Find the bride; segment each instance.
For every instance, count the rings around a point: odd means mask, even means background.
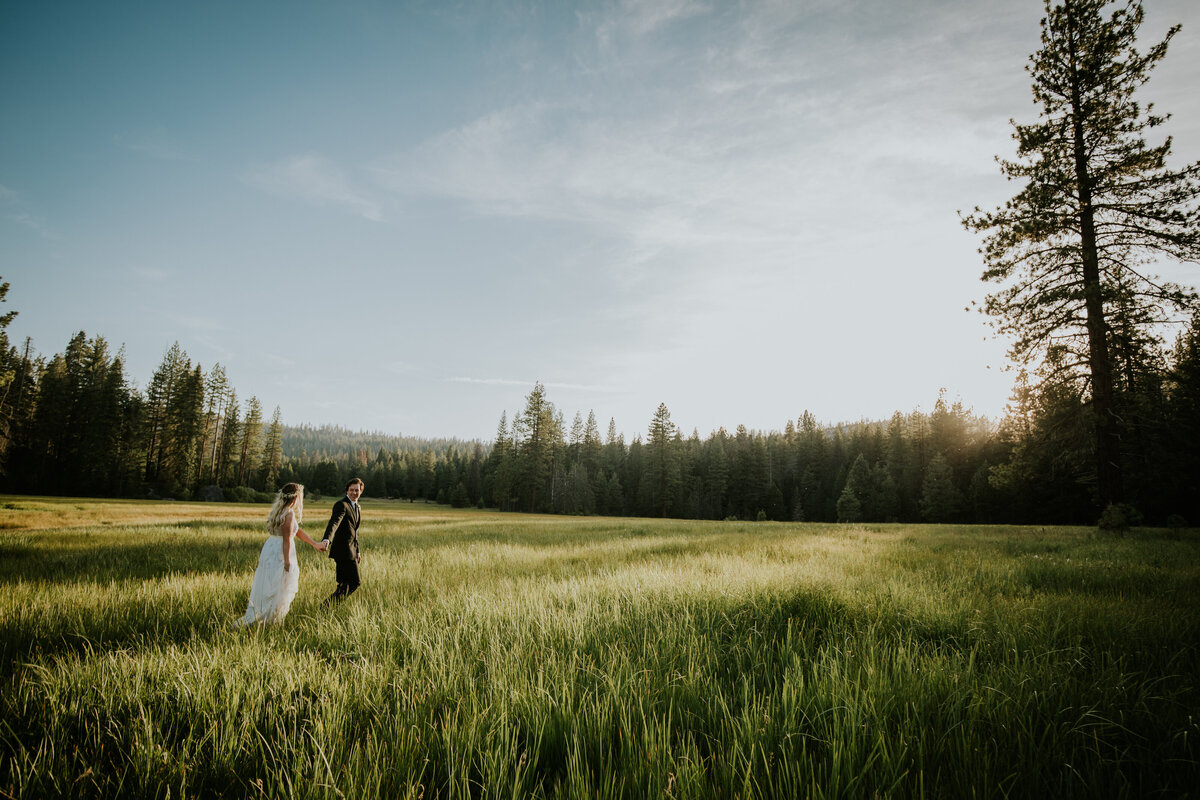
[[[295,539],[299,538],[317,550],[326,550],[328,546],[327,542],[316,543],[299,527],[303,513],[303,485],[289,482],[280,489],[268,516],[266,527],[269,535],[261,550],[250,593],[246,614],[236,622],[241,626],[257,622],[276,622],[284,619],[298,591],[298,566],[295,549]]]

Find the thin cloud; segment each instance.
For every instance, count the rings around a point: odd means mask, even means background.
[[[533,382],[528,381],[496,378],[483,378],[455,377],[447,379],[448,382],[484,385],[518,386],[532,386]]]
[[[596,27],[596,37],[602,43],[607,43],[620,34],[641,37],[666,27],[675,22],[711,12],[710,4],[691,0],[622,0],[618,4],[610,5],[604,17]]]
[[[229,328],[223,319],[210,316],[173,313],[166,315],[176,326],[199,332],[228,332]]]
[[[158,283],[164,283],[174,274],[170,271],[159,268],[145,267],[133,267],[131,271],[132,276],[140,281]]]
[[[113,136],[114,143],[121,148],[158,160],[194,162],[199,160],[196,156],[189,152],[183,144],[169,135],[166,128],[161,125],[151,128],[126,131]]]
[[[394,374],[403,375],[411,375],[420,371],[421,369],[418,365],[411,362],[403,361],[394,361],[388,364],[387,369]]]
[[[4,219],[32,230],[44,238],[49,239],[57,238],[55,234],[51,231],[44,217],[34,214],[29,210],[27,201],[21,193],[6,186],[0,184],[0,215]]]
[[[383,221],[382,209],[367,193],[355,186],[346,171],[335,162],[319,154],[304,154],[254,168],[244,177],[248,182],[269,193],[282,197],[296,199],[313,205],[338,207],[372,221]]]
[[[256,354],[259,359],[275,369],[281,369],[290,370],[300,365],[296,360],[280,354],[265,349],[260,351]]]
[[[952,93],[970,104],[984,76],[995,75],[994,63],[1013,54],[958,49],[956,42],[971,34],[963,22],[943,23],[931,7],[882,12],[862,42],[826,41],[830,16],[854,13],[829,2],[744,7],[726,30],[727,17],[702,20],[700,32],[663,40],[651,55],[632,43],[618,55],[593,53],[584,90],[544,88],[534,99],[502,106],[376,166],[379,183],[395,193],[423,192],[458,199],[483,216],[575,221],[627,242],[632,273],[671,254],[693,256],[721,246],[744,249],[742,264],[794,263],[794,253],[840,228],[847,214],[860,214],[865,201],[875,208],[912,206],[906,186],[909,175],[936,176],[940,171],[987,173],[996,138],[983,135],[978,121],[951,111],[930,115],[931,102]],[[703,4],[666,0],[609,6],[610,18],[641,15],[646,30],[711,11]],[[685,63],[697,70],[665,75],[649,90],[638,76],[649,63]],[[935,66],[911,66],[905,54],[909,46],[933,54]],[[1009,23],[1013,12],[995,12],[988,23]],[[917,30],[916,44],[892,29]],[[684,55],[699,49],[706,54],[699,62]],[[896,168],[877,171],[875,160]],[[606,16],[596,27],[615,24]]]
[[[517,386],[532,387],[537,381],[491,378],[454,377],[447,379],[448,382],[491,386]],[[576,391],[610,393],[618,393],[625,390],[610,386],[580,384],[556,382],[544,382],[543,386],[548,389],[556,389],[568,391]]]
[[[1021,9],[988,10],[948,21],[934,3],[849,5],[828,0],[710,7],[665,1],[580,15],[572,70],[558,82],[550,61],[534,72],[543,79],[497,98],[491,110],[374,166],[379,186],[399,197],[437,196],[454,200],[479,216],[568,223],[588,228],[604,246],[592,269],[628,321],[623,330],[644,346],[647,365],[702,349],[723,354],[728,336],[715,321],[747,314],[761,320],[783,312],[777,288],[803,280],[828,292],[854,292],[872,286],[866,269],[853,281],[829,279],[830,265],[876,263],[893,243],[940,226],[958,229],[954,211],[966,202],[940,188],[947,180],[977,181],[988,177],[997,144],[1004,144],[1011,107],[997,99],[1019,83],[1027,46],[1012,30]],[[1001,43],[979,48],[981,16],[992,30],[1006,30]],[[645,12],[644,23],[618,22],[610,12]],[[630,353],[623,353],[612,366],[626,374]],[[976,99],[982,86],[991,86],[987,105]]]

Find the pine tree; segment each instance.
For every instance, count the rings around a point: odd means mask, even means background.
[[[790,520],[794,522],[801,522],[805,521],[805,514],[802,499],[800,492],[795,492],[793,499],[790,514]]]
[[[925,519],[931,522],[950,522],[955,520],[963,502],[963,495],[954,484],[952,471],[948,462],[940,452],[934,455],[926,470],[920,505],[921,511]]]
[[[7,328],[18,312],[10,311],[0,315],[0,472],[3,472],[3,458],[10,442],[12,414],[8,400],[9,390],[17,374],[19,361],[16,350],[8,341]],[[5,303],[10,284],[0,279],[0,304]]]
[[[1028,67],[1041,117],[1033,124],[1016,124],[1017,161],[1000,161],[1003,174],[1025,185],[1005,206],[987,214],[978,209],[962,220],[968,229],[987,233],[982,252],[986,266],[982,279],[1003,284],[984,304],[1000,331],[1015,338],[1010,354],[1023,364],[1039,359],[1050,346],[1065,346],[1070,356],[1058,362],[1080,383],[1088,386],[1095,429],[1098,493],[1102,506],[1123,499],[1121,423],[1117,415],[1112,355],[1114,318],[1152,327],[1197,302],[1193,291],[1161,281],[1141,271],[1141,264],[1163,256],[1184,260],[1200,259],[1200,161],[1176,170],[1166,166],[1172,139],[1151,147],[1144,134],[1167,119],[1144,107],[1134,97],[1165,54],[1178,25],[1144,55],[1133,46],[1144,15],[1141,3],[1134,0],[1106,15],[1109,0],[1067,0],[1055,6],[1047,0],[1041,46]]]
[[[600,461],[603,446],[594,412],[590,410],[585,425],[581,451],[583,462],[588,471],[589,475],[594,477],[598,476],[600,468]]]
[[[862,517],[862,511],[860,502],[852,489],[848,484],[843,490],[836,503],[837,519],[838,523],[853,523],[861,521]]]
[[[1200,447],[1196,447],[1200,439],[1200,313],[1192,319],[1190,327],[1179,336],[1172,354],[1173,364],[1168,374],[1167,389],[1167,405],[1171,435],[1162,455],[1165,469],[1164,482],[1170,486],[1173,508],[1168,509],[1169,513],[1180,515],[1193,524],[1200,520]]]
[[[894,522],[899,520],[900,508],[899,492],[895,481],[887,467],[882,462],[875,465],[872,471],[873,484],[876,492],[876,519],[885,522]]]
[[[42,370],[38,383],[34,414],[31,420],[29,438],[30,461],[29,480],[30,485],[40,487],[48,484],[49,477],[55,474],[62,459],[70,456],[68,444],[72,415],[72,395],[66,362],[71,349],[70,344],[66,353],[53,356]]]
[[[493,504],[502,511],[510,508],[514,482],[513,446],[510,436],[506,412],[502,412],[499,422],[496,437],[489,458],[491,478],[491,495]]]
[[[259,463],[263,431],[261,402],[253,395],[247,403],[246,416],[242,425],[238,464],[238,486],[248,486],[251,479],[254,466]]]
[[[261,465],[259,471],[261,477],[257,486],[260,490],[273,491],[277,485],[282,461],[282,434],[281,409],[277,405],[273,412],[272,420],[267,429],[263,445]],[[379,494],[387,490],[373,482],[373,491]]]
[[[640,434],[634,436],[628,447],[622,471],[620,476],[624,494],[621,504],[627,514],[634,515],[639,515],[644,512],[639,503],[639,491],[642,485],[642,479],[645,469],[644,448]]]
[[[537,510],[539,492],[553,493],[547,484],[552,475],[554,456],[562,437],[561,419],[556,413],[553,404],[546,399],[544,387],[538,382],[527,397],[524,412],[515,420],[517,431],[514,439],[520,470],[519,478],[523,497],[528,498],[527,507],[530,512]]]
[[[714,519],[722,519],[725,514],[727,492],[729,476],[729,464],[725,449],[725,440],[724,431],[720,430],[711,437],[705,456],[705,474],[703,512],[706,517]]]
[[[668,508],[673,499],[679,476],[678,464],[675,459],[673,441],[676,434],[676,429],[665,403],[660,404],[649,426],[646,456],[647,460],[646,478],[649,482],[649,507],[652,513],[666,518]]]
[[[157,481],[171,457],[171,439],[170,435],[171,417],[170,410],[184,377],[191,368],[190,360],[176,341],[167,351],[160,365],[153,374],[146,393],[145,436],[147,442],[145,476],[148,481]]]
[[[35,475],[30,440],[37,408],[38,382],[44,366],[42,360],[33,358],[32,339],[27,337],[24,343],[21,356],[15,358],[10,354],[10,365],[14,370],[14,375],[4,393],[4,400],[0,407],[0,477],[7,477],[15,488],[25,491],[32,490]]]
[[[581,412],[577,411],[573,419],[569,434],[568,443],[574,448],[578,448],[583,442],[585,428]]]
[[[1013,520],[1065,523],[1086,521],[1095,514],[1094,501],[1087,495],[1095,488],[1096,472],[1094,465],[1094,427],[1089,424],[1089,410],[1081,389],[1056,363],[1064,357],[1062,349],[1052,348],[1048,353],[1046,366],[1033,382],[1019,376],[1013,406],[1000,434],[1012,441],[1005,459],[990,471],[989,483],[1008,498],[1007,511]]]
[[[85,332],[81,331],[72,337],[63,353],[52,359],[42,380],[38,406],[39,449],[42,454],[40,475],[45,478],[52,476],[58,492],[87,493],[84,476],[91,471],[93,456],[86,448],[90,416],[94,409],[96,373],[107,368],[107,345],[100,339],[89,341]]]
[[[159,480],[173,496],[188,496],[195,476],[201,434],[204,402],[204,376],[199,363],[192,368],[189,360],[185,363],[166,408],[166,423],[163,437],[164,445],[164,456],[160,463]]]
[[[417,485],[416,496],[428,501],[436,500],[437,488],[437,474],[436,470],[437,460],[435,454],[432,450],[426,450],[421,453],[416,465],[416,475]]]
[[[124,373],[124,352],[110,358],[104,340],[98,337],[91,342],[88,397],[86,403],[87,425],[81,449],[81,463],[85,470],[81,486],[88,494],[120,495],[132,487],[138,467],[136,461],[140,459],[139,439],[131,416],[138,406]]]
[[[483,495],[484,452],[482,444],[478,441],[473,444],[470,460],[467,469],[465,484],[469,504],[474,505],[478,504]]]
[[[777,506],[782,503],[782,498],[776,494],[771,475],[772,466],[764,437],[757,433],[750,436],[748,455],[746,467],[748,493],[745,499],[745,519],[756,519],[760,511],[769,511],[772,506]],[[774,518],[783,514],[779,513]]]
[[[328,459],[324,459],[315,465],[310,480],[310,487],[318,493],[336,496],[342,487],[340,472],[336,463]]]
[[[858,518],[854,520],[842,520],[841,501],[839,497],[839,521],[880,521],[877,506],[877,492],[874,482],[872,470],[868,464],[864,455],[860,453],[853,462],[848,475],[845,488],[850,491],[859,505]]]
[[[213,461],[214,479],[218,486],[229,487],[238,485],[237,467],[240,456],[239,443],[241,439],[242,428],[236,391],[231,390],[226,403],[226,408],[221,427],[221,432]]]
[[[229,390],[228,380],[224,368],[219,364],[214,364],[205,379],[205,406],[198,444],[198,452],[196,460],[196,473],[193,482],[198,486],[204,483],[213,471],[213,458],[219,437],[225,400]]]
[[[610,474],[606,484],[606,513],[613,515],[622,515],[625,511],[624,490],[618,475],[614,472]]]
[[[734,436],[729,440],[727,452],[730,462],[728,485],[729,508],[739,519],[753,519],[757,508],[755,465],[751,453],[751,435],[744,424],[739,424],[735,430]]]
[[[603,451],[603,469],[611,473],[620,473],[627,455],[627,450],[623,435],[618,434],[614,419],[610,418],[607,429],[607,434]]]
[[[563,487],[557,505],[557,509],[560,513],[573,514],[592,514],[595,510],[596,498],[584,465],[580,462],[574,462],[563,476]]]

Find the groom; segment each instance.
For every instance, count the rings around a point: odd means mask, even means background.
[[[365,488],[364,482],[359,478],[354,478],[347,484],[345,496],[333,506],[331,517],[321,541],[330,541],[328,556],[335,560],[337,588],[333,594],[326,600],[326,604],[339,603],[360,586],[359,564],[361,560],[357,532],[360,520],[358,500]]]

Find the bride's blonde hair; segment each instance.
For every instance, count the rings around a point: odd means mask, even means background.
[[[304,488],[302,484],[296,483],[288,483],[283,486],[277,494],[273,505],[268,516],[266,525],[268,533],[275,533],[286,513],[290,508],[293,512],[298,526],[302,521]]]

